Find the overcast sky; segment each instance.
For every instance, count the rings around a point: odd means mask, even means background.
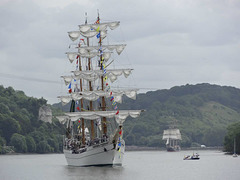
[[[122,55],[122,64],[129,65],[134,69],[132,77],[136,88],[140,88],[140,92],[161,89],[168,89],[174,86],[190,84],[205,83],[232,86],[240,88],[240,0],[138,0],[68,0],[0,0],[0,83],[5,87],[11,86],[15,89],[24,91],[26,95],[39,98],[44,97],[50,103],[60,102],[55,98],[65,90],[60,76],[71,70],[65,54],[68,50],[68,46],[71,42],[67,34],[68,31],[78,30],[78,25],[84,23],[84,13],[88,12],[88,22],[94,22],[97,16],[97,9],[99,9],[101,21],[121,21],[120,27],[108,39],[128,44]]]

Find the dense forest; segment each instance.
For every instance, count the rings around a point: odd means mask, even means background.
[[[195,85],[176,86],[168,90],[160,90],[138,95],[136,102],[125,98],[125,102],[119,107],[127,107],[127,109],[144,109],[147,111],[136,120],[132,120],[128,119],[125,123],[125,134],[126,144],[130,145],[145,146],[143,145],[164,147],[165,143],[162,139],[163,130],[169,128],[169,126],[174,126],[180,129],[182,136],[182,141],[181,145],[184,147],[197,146],[203,144],[207,146],[223,146],[224,138],[227,132],[227,127],[233,123],[240,122],[240,90],[234,87],[230,87],[206,84],[199,84]]]
[[[4,154],[12,151],[22,153],[50,153],[52,152],[57,153],[62,152],[62,134],[64,134],[64,129],[60,123],[54,118],[52,123],[47,123],[39,120],[38,117],[39,108],[44,105],[48,102],[43,98],[39,99],[31,97],[27,97],[22,91],[16,91],[11,87],[5,88],[2,86],[0,86],[0,153]],[[56,112],[55,108],[52,110]]]
[[[123,104],[117,105],[121,109],[143,109],[145,110],[140,117],[136,119],[128,118],[124,124],[124,138],[127,145],[158,147],[165,148],[165,143],[162,139],[163,130],[173,126],[180,129],[182,136],[181,147],[197,147],[203,144],[207,146],[224,146],[225,150],[229,152],[233,152],[233,139],[236,138],[237,144],[237,151],[240,152],[240,89],[232,87],[204,84],[191,85],[177,86],[167,90],[163,90],[151,91],[146,93],[138,94],[136,101],[123,97]],[[43,122],[38,119],[38,114],[39,108],[48,102],[44,99],[37,99],[32,97],[28,97],[21,91],[15,91],[12,87],[5,88],[0,85],[0,153],[5,153],[11,151],[11,146],[14,146],[14,151],[19,152],[45,153],[62,151],[62,135],[66,134],[64,127],[54,117],[51,123]],[[69,105],[63,106],[59,104],[50,105],[54,115],[61,113],[61,110],[69,111]]]
[[[238,123],[231,124],[227,129],[227,134],[224,139],[224,151],[231,153],[233,153],[234,145],[234,138],[236,143],[235,146],[236,144],[236,152],[234,153],[240,154],[240,122],[236,122]]]

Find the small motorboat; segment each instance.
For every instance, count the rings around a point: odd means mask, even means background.
[[[199,154],[195,153],[197,154],[193,154],[191,157],[190,155],[184,156],[183,160],[199,160],[200,159]]]
[[[234,152],[233,157],[237,157],[239,156],[235,153]]]

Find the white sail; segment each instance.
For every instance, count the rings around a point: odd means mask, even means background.
[[[105,31],[107,28],[108,27],[112,30],[113,30],[119,26],[120,22],[118,21],[114,22],[101,23],[97,24],[87,24],[79,25],[79,29],[81,33],[84,33],[92,31],[98,32],[99,31]]]
[[[140,114],[143,111],[141,110],[119,110],[119,113],[116,109],[116,111],[89,111],[75,112],[71,112],[65,113],[65,116],[57,116],[60,122],[64,122],[64,119],[71,119],[71,121],[76,121],[79,119],[83,118],[87,120],[96,120],[102,117],[111,118],[116,118],[114,119],[118,122],[116,123],[122,124],[128,116],[131,116],[133,118],[137,118]]]
[[[71,40],[74,41],[78,39],[80,35],[80,31],[71,31],[73,32],[68,32],[68,34]]]
[[[100,56],[99,50],[106,50],[106,49],[110,51],[116,50],[114,51],[116,51],[118,55],[120,55],[126,46],[126,44],[121,44],[117,45],[102,45],[102,47],[98,46],[86,46],[78,47],[78,52],[66,52],[68,58],[71,63],[75,60],[77,56],[83,57],[90,58],[96,57],[98,55]],[[105,61],[109,61],[108,60],[111,56],[111,52],[103,52],[103,56]],[[93,51],[98,51],[96,52],[91,52]]]
[[[61,124],[65,124],[69,119],[68,117],[64,116],[56,116],[56,117],[59,121]]]
[[[78,79],[80,78],[89,80],[87,79],[94,79],[100,77],[104,75],[104,72],[101,70],[90,70],[86,71],[75,71],[73,72],[76,78]],[[105,77],[106,76],[112,81],[110,82],[114,82],[117,78],[119,76],[124,75],[126,79],[131,73],[131,71],[134,69],[106,69]]]
[[[167,138],[166,145],[170,144],[169,143],[169,138]]]
[[[73,71],[74,75],[70,76],[62,76],[66,85],[68,85],[73,79],[77,80],[80,79],[84,79],[90,81],[94,81],[98,79],[105,74],[104,73],[102,70],[88,70],[86,71]],[[118,79],[117,78],[117,77],[123,75],[124,75],[126,79],[131,73],[131,71],[134,69],[107,69],[105,75],[108,78],[113,82]]]
[[[79,55],[79,53],[75,52],[66,52],[68,58],[71,63],[76,59],[77,55]]]
[[[77,56],[79,56],[83,58],[93,58],[97,56],[100,56],[100,53],[98,52],[92,52],[88,51],[90,52],[80,50],[78,54],[78,52],[66,52],[68,58],[71,63],[76,59],[77,59]],[[103,56],[105,61],[107,62],[111,56],[111,52],[103,52],[102,55]]]
[[[77,40],[80,36],[81,35],[86,38],[91,38],[97,35],[98,33],[98,32],[94,30],[90,30],[86,32],[74,31],[68,32],[70,39],[73,41]],[[100,33],[102,38],[105,38],[107,35],[107,31],[105,30],[106,31],[101,31]]]
[[[99,51],[101,47],[101,51],[102,50],[106,50],[106,49],[110,51],[111,51],[115,50],[118,54],[119,55],[120,55],[122,51],[123,51],[126,46],[126,44],[121,44],[117,45],[103,45],[100,47],[101,46],[84,46],[78,47],[79,51],[79,52],[83,54],[94,50]]]
[[[113,30],[119,26],[120,22],[118,21],[114,22],[112,22],[96,24],[89,24],[79,25],[79,31],[74,31],[68,32],[70,39],[73,41],[77,40],[79,37],[81,35],[87,38],[90,38],[96,36],[100,31],[102,39],[103,38],[106,37],[107,31],[107,27],[108,27],[112,30]]]
[[[163,137],[162,139],[165,140],[172,139],[181,140],[182,138],[181,139],[181,134],[179,129],[166,129],[168,130],[164,130]]]
[[[107,30],[105,31],[101,31],[100,34],[102,39],[104,39],[107,35]]]
[[[113,96],[115,101],[119,103],[122,103],[122,97],[124,94],[128,97],[135,100],[138,89],[134,89],[130,90],[111,90],[111,95],[110,92],[95,90],[97,91],[90,91],[76,92],[72,92],[71,95],[67,96],[59,96],[63,105],[65,105],[71,101],[72,100],[78,100],[83,99],[91,101],[95,101],[99,99],[99,98],[104,96],[105,97],[110,98]]]
[[[89,53],[80,54],[79,53],[80,57],[87,58],[93,58],[97,56],[98,54],[99,56],[99,52],[87,52]]]

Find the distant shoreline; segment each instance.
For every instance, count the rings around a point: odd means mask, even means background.
[[[151,147],[135,146],[126,146],[125,151],[154,151],[166,151],[166,148],[155,147]],[[223,147],[208,147],[204,148],[196,147],[191,147],[189,148],[183,147],[180,149],[184,151],[187,150],[216,150],[223,151]],[[53,154],[64,154],[62,153],[18,153],[14,152],[12,153],[0,154],[0,156],[3,155],[36,155]]]
[[[133,146],[126,146],[126,149],[124,150],[129,151],[166,151],[166,148],[154,147],[149,147]],[[185,148],[187,147],[182,147],[181,150],[216,150],[223,151],[223,147],[207,147],[203,148],[199,147],[193,147]]]

